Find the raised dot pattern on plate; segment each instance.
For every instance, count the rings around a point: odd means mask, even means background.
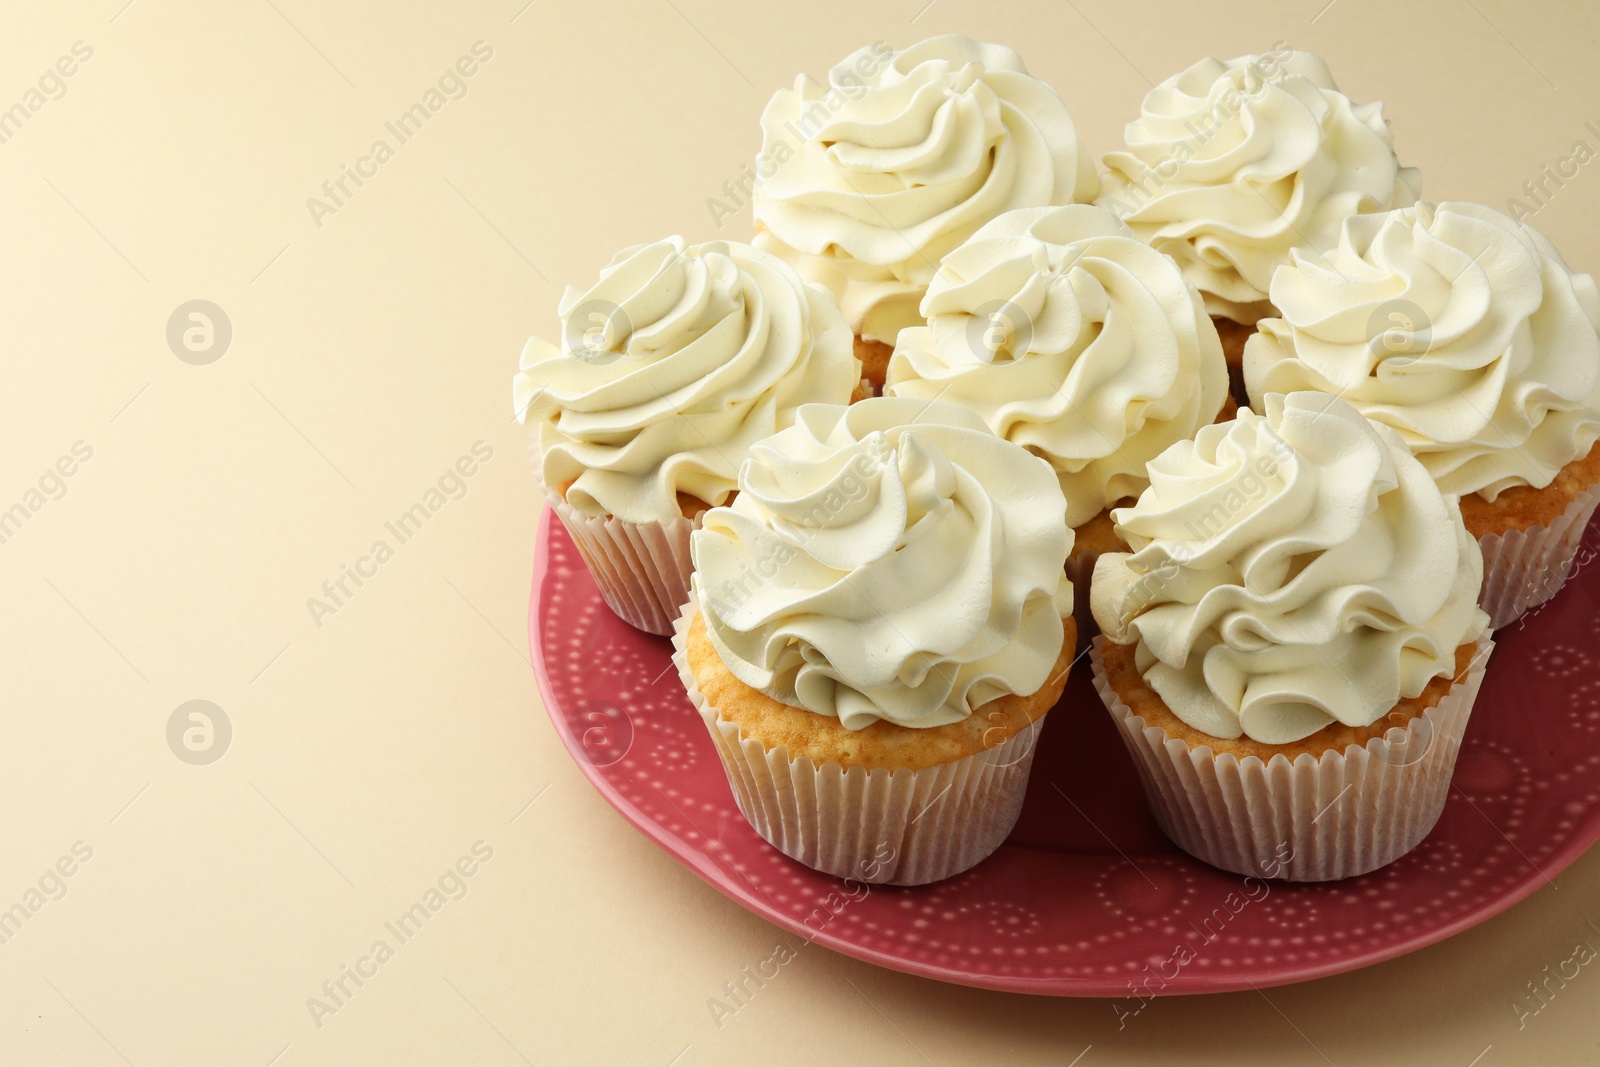
[[[1009,842],[980,866],[940,884],[917,888],[871,887],[827,877],[792,861],[762,841],[739,814],[714,749],[670,662],[670,642],[633,630],[610,614],[561,525],[547,513],[538,540],[529,637],[547,709],[561,738],[598,791],[637,828],[721,892],[796,935],[886,967],[968,985],[1058,995],[1122,997],[1157,974],[1162,994],[1257,988],[1346,971],[1405,953],[1484,920],[1547,883],[1600,836],[1600,660],[1600,566],[1582,566],[1555,600],[1501,633],[1461,751],[1449,801],[1437,827],[1417,850],[1378,872],[1337,883],[1304,885],[1241,879],[1192,860],[1165,841],[1146,812],[1134,773],[1088,682],[1088,671],[1075,669],[1041,736],[1023,817]]]

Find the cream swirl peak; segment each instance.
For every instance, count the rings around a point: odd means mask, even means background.
[[[1007,693],[1030,695],[1047,682],[1064,642],[1063,617],[1071,615],[1072,587],[1062,571],[1074,535],[1062,522],[1064,501],[1046,463],[991,434],[976,415],[955,405],[879,397],[845,407],[812,404],[800,409],[794,426],[754,446],[740,476],[740,491],[730,506],[710,510],[693,536],[694,584],[712,641],[726,666],[738,679],[782,703],[835,717],[852,730],[882,719],[907,727],[935,727],[962,720],[983,704]]]
[[[1243,408],[1235,421],[1203,428],[1195,441],[1176,444],[1150,465],[1151,485],[1134,506],[1113,512],[1120,533],[1134,551],[1100,556],[1091,585],[1092,612],[1110,640],[1137,644],[1136,663],[1145,680],[1185,724],[1217,738],[1249,737],[1266,744],[1290,744],[1334,722],[1366,727],[1388,713],[1401,698],[1417,697],[1433,677],[1453,675],[1456,648],[1478,639],[1488,620],[1476,604],[1483,568],[1479,547],[1463,526],[1457,497],[1444,495],[1394,432],[1364,418],[1353,406],[1324,393],[1267,395],[1264,416]]]
[[[679,492],[714,506],[736,489],[738,468],[753,443],[789,425],[801,403],[847,403],[860,378],[850,333],[826,293],[805,284],[782,260],[746,245],[727,242],[687,245],[679,236],[621,251],[587,292],[569,286],[560,304],[565,351],[536,337],[527,342],[513,386],[519,416],[538,427],[542,482],[580,512],[638,523],[668,523],[680,517]]]
[[[1397,429],[1446,493],[1481,495],[1491,501],[1513,485],[1548,486],[1562,466],[1587,454],[1600,433],[1600,295],[1590,274],[1574,274],[1543,234],[1492,209],[1474,203],[1421,203],[1411,208],[1347,219],[1338,247],[1325,262],[1297,255],[1275,275],[1270,293],[1282,317],[1264,320],[1245,348],[1245,373],[1250,395],[1311,388],[1343,396],[1370,418]]]
[[[1340,92],[1319,56],[1281,48],[1224,62],[1207,58],[1159,85],[1144,98],[1140,117],[1125,128],[1126,150],[1109,153],[1100,202],[1120,214],[1141,238],[1174,257],[1204,295],[1211,313],[1249,324],[1270,310],[1266,303],[1272,273],[1294,246],[1330,249],[1346,216],[1413,204],[1420,192],[1420,172],[1399,166],[1381,103],[1356,105]]]
[[[1067,524],[1078,527],[1109,505],[1146,487],[1145,466],[1162,451],[1215,419],[1228,394],[1227,370],[1217,332],[1198,294],[1171,258],[1142,243],[1108,210],[1086,205],[1013,210],[993,220],[945,258],[921,306],[929,325],[903,331],[888,369],[887,394],[950,401],[975,410],[996,434],[1043,457],[1055,471],[1067,502]]]
[[[1014,50],[957,36],[941,36],[892,54],[880,47],[862,49],[831,69],[825,87],[805,75],[773,97],[762,114],[763,144],[753,206],[758,244],[796,264],[807,279],[822,283],[835,293],[854,332],[891,345],[901,327],[920,324],[917,305],[942,256],[991,218],[1010,208],[1090,201],[1099,187],[1092,158],[1082,147],[1074,123],[1054,89],[1030,75]]]

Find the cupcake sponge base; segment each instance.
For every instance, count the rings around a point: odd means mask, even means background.
[[[968,869],[992,854],[1008,836],[1021,811],[1043,713],[1024,715],[995,737],[996,743],[961,757],[927,766],[891,768],[814,761],[809,755],[794,755],[784,744],[763,744],[707,700],[689,658],[690,630],[701,614],[698,602],[692,595],[675,627],[673,660],[691,701],[701,715],[721,759],[739,809],[759,835],[788,856],[823,873],[867,883],[918,885],[945,879]],[[1037,695],[1052,705],[1064,686],[1065,668]],[[1072,642],[1070,623],[1062,658],[1070,667]],[[980,707],[973,719],[988,721]]]

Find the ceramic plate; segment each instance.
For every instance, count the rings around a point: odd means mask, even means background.
[[[1062,700],[1045,721],[1021,820],[1000,850],[976,868],[942,883],[917,888],[867,887],[825,876],[792,861],[759,838],[738,811],[711,741],[670,664],[670,641],[633,630],[610,613],[561,524],[546,511],[538,538],[529,626],[532,653],[546,707],[560,737],[598,792],[643,834],[732,900],[800,937],[883,967],[965,985],[1045,995],[1127,997],[1135,988],[1173,994],[1266,987],[1344,972],[1414,951],[1484,921],[1544,885],[1600,837],[1600,564],[1600,535],[1591,527],[1574,578],[1551,604],[1500,634],[1461,752],[1448,804],[1436,828],[1417,850],[1379,872],[1331,884],[1264,883],[1215,870],[1174,849],[1148,815],[1133,766],[1092,688],[1086,657],[1074,667]]]

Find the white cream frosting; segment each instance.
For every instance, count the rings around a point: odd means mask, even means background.
[[[1381,103],[1356,105],[1339,92],[1324,61],[1311,53],[1282,49],[1226,61],[1204,59],[1157,86],[1144,98],[1140,117],[1125,128],[1126,149],[1108,154],[1100,202],[1118,212],[1141,238],[1175,257],[1203,294],[1212,313],[1249,324],[1265,313],[1271,274],[1296,246],[1326,251],[1336,242],[1344,218],[1410,204],[1420,195],[1420,172],[1399,166]]]
[[[1056,472],[1067,503],[1067,524],[1079,527],[1107,506],[1144,490],[1146,465],[1169,446],[1214,421],[1228,394],[1227,369],[1216,330],[1195,289],[1171,258],[1141,242],[1109,211],[1088,204],[1013,210],[993,220],[945,258],[920,307],[929,325],[903,330],[888,368],[887,394],[952,401],[976,411],[994,432],[1044,458]]]
[[[1251,396],[1309,388],[1343,396],[1370,418],[1397,429],[1446,493],[1478,494],[1491,501],[1513,485],[1547,486],[1564,465],[1587,454],[1600,432],[1600,296],[1591,275],[1573,273],[1545,236],[1495,210],[1475,204],[1446,202],[1351,218],[1327,261],[1297,255],[1274,276],[1271,292],[1282,318],[1264,319],[1245,348],[1245,374]]]
[[[921,323],[916,306],[941,257],[993,217],[1011,208],[1091,200],[1099,188],[1092,157],[1084,150],[1068,111],[1053,88],[1028,74],[1020,57],[1010,48],[951,35],[929,39],[896,53],[880,46],[862,49],[831,69],[825,86],[804,75],[772,98],[762,115],[763,144],[754,199],[755,243],[795,263],[805,277],[833,290],[855,334],[892,345],[900,328]]]
[[[587,292],[569,286],[562,300],[563,349],[536,337],[527,342],[513,388],[518,416],[538,427],[542,481],[552,491],[568,484],[566,502],[584,514],[609,515],[632,523],[670,523],[681,516],[677,492],[719,505],[736,489],[739,466],[753,443],[789,425],[801,403],[847,403],[861,374],[849,331],[827,294],[807,284],[782,260],[749,246],[725,241],[688,246],[680,236],[621,251]]]
[[[1074,536],[1062,521],[1063,497],[1046,463],[991,434],[976,415],[955,405],[879,397],[846,407],[808,404],[792,427],[752,447],[733,504],[709,511],[693,536],[694,584],[711,638],[727,668],[744,683],[787,705],[834,717],[853,730],[881,719],[912,728],[936,727],[963,719],[1002,694],[1031,694],[1046,683],[1061,651],[1073,590],[1062,570]]]
[[[1417,697],[1433,677],[1453,675],[1457,647],[1475,641],[1489,621],[1477,605],[1483,563],[1478,545],[1463,526],[1457,496],[1444,496],[1398,436],[1331,395],[1303,392],[1265,397],[1265,416],[1243,408],[1235,421],[1203,428],[1195,441],[1176,444],[1150,465],[1151,485],[1134,506],[1113,512],[1118,531],[1134,551],[1100,556],[1091,583],[1092,612],[1110,641],[1137,644],[1136,665],[1145,679],[1183,723],[1213,736],[1287,745],[1337,721],[1357,728],[1376,722],[1402,698]]]

